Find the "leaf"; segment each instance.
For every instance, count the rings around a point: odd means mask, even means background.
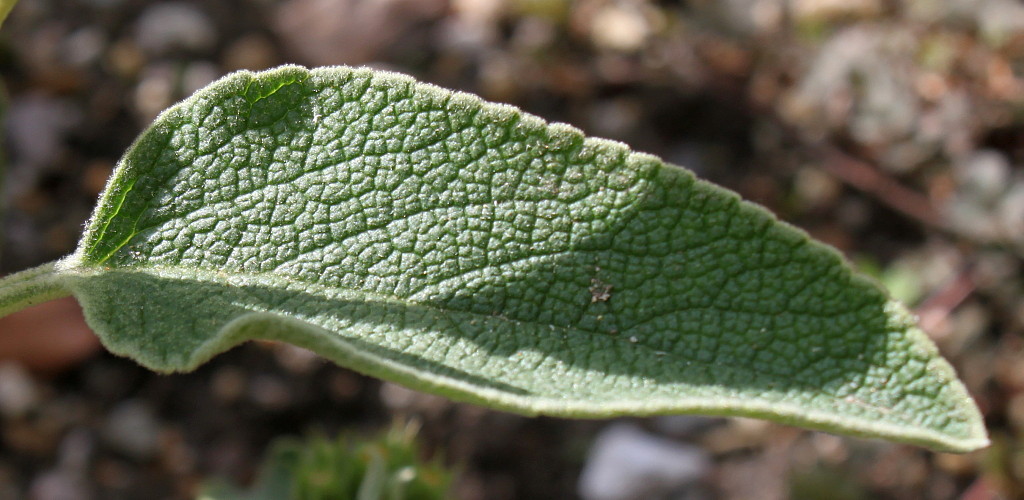
[[[19,0],[0,0],[0,26],[7,17],[17,2]]]
[[[114,173],[76,253],[49,270],[13,276],[0,286],[0,312],[70,291],[80,301],[91,325],[109,349],[158,371],[190,370],[237,343],[256,338],[283,340],[309,348],[342,365],[421,390],[514,412],[577,417],[687,413],[751,416],[835,432],[892,439],[952,451],[969,451],[988,443],[978,410],[951,369],[904,308],[869,280],[852,273],[839,254],[728,191],[697,179],[688,171],[609,141],[586,138],[576,129],[390,73],[340,67],[311,70],[288,65],[265,73],[233,73],[163,113],[129,150]]]
[[[257,480],[250,490],[244,491],[219,478],[207,483],[199,496],[199,500],[273,500],[285,498],[321,499],[428,500],[448,498],[454,473],[437,459],[426,461],[418,458],[423,455],[415,439],[418,424],[394,425],[390,430],[370,439],[353,440],[342,436],[334,440],[314,435],[301,440],[290,438],[279,438],[272,442],[267,456],[264,460]]]

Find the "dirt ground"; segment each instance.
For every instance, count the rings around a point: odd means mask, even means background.
[[[307,65],[364,65],[395,70],[444,87],[465,90],[660,156],[738,192],[840,250],[914,309],[924,327],[959,373],[983,410],[993,446],[968,455],[939,454],[908,446],[832,436],[746,419],[626,419],[655,435],[700,446],[713,465],[697,480],[663,498],[726,499],[825,498],[963,499],[1024,498],[1024,167],[1024,7],[1011,0],[910,1],[862,0],[727,0],[723,1],[563,0],[230,0],[161,2],[136,0],[23,0],[0,30],[0,74],[7,92],[2,274],[68,255],[112,167],[129,143],[161,110],[231,70],[268,68],[286,62]],[[610,422],[519,417],[416,393],[332,365],[297,347],[254,343],[232,350],[190,374],[157,375],[99,349],[72,302],[64,300],[0,332],[18,340],[0,349],[0,454],[0,498],[189,498],[211,476],[247,482],[273,438],[319,431],[371,433],[407,417],[422,421],[421,442],[461,469],[454,494],[463,499],[578,498],[578,479],[594,439]]]

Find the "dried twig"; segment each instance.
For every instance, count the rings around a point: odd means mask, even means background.
[[[821,154],[825,157],[821,167],[845,183],[873,195],[878,201],[892,209],[932,227],[949,230],[938,211],[926,196],[904,186],[897,181],[864,162],[832,148],[828,148]]]

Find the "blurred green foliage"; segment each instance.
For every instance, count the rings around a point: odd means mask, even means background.
[[[347,435],[332,439],[321,436],[312,436],[305,439],[281,438],[273,443],[256,482],[250,490],[246,491],[222,481],[213,482],[199,495],[198,500],[277,500],[286,498],[300,500],[430,500],[446,498],[455,473],[442,465],[438,459],[427,461],[421,459],[421,451],[415,440],[418,426],[414,424],[396,425],[389,430],[369,440],[357,442]]]

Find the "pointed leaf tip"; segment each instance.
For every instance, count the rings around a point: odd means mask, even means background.
[[[909,442],[944,450],[969,451],[987,443],[979,412],[950,367],[905,311],[873,283],[853,273],[837,253],[726,190],[697,179],[688,171],[609,141],[586,138],[572,126],[548,124],[520,111],[388,73],[342,67],[309,70],[290,66],[264,72],[231,74],[162,114],[125,154],[100,201],[76,254],[60,267],[61,278],[83,304],[88,320],[109,348],[160,371],[186,370],[237,343],[254,338],[280,339],[306,346],[341,364],[415,388],[515,412],[580,417],[698,413],[753,416],[830,431]]]

